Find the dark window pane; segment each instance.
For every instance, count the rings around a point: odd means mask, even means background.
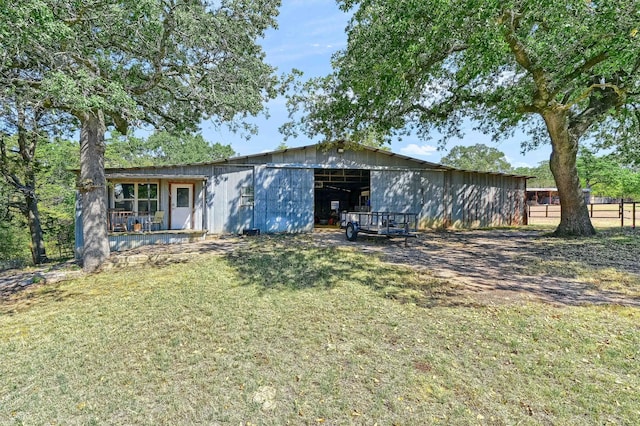
[[[139,184],[138,187],[138,198],[140,199],[144,199],[148,198],[148,188],[147,184]]]
[[[121,184],[122,192],[122,198],[127,199],[133,199],[135,194],[135,184]]]
[[[144,214],[149,212],[148,203],[148,201],[144,200],[143,202],[142,200],[138,202],[138,213],[140,214]]]
[[[139,184],[138,187],[138,198],[141,199],[156,199],[157,197],[157,184]]]
[[[177,188],[176,191],[176,206],[179,207],[190,207],[189,200],[189,195],[190,189],[188,188]]]
[[[148,201],[146,200],[140,200],[138,203],[138,213],[141,214],[151,214],[155,213],[156,210],[157,212],[157,201],[153,200]]]
[[[132,211],[133,209],[133,201],[131,200],[116,200],[114,204],[114,208],[121,210]]]

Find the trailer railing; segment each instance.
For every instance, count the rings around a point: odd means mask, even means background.
[[[416,237],[418,222],[418,215],[414,213],[386,212],[346,212],[341,212],[340,221],[341,228],[346,229],[346,236],[348,240],[355,241],[358,233],[362,233],[385,236],[389,238],[396,237],[404,237],[406,243],[406,238],[412,237]]]

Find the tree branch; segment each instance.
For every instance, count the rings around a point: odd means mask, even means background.
[[[603,51],[587,60],[585,63],[578,67],[576,69],[566,76],[566,79],[570,81],[576,78],[581,74],[591,69],[595,66],[609,58],[609,52]]]
[[[589,98],[589,104],[585,110],[571,118],[569,125],[573,130],[575,134],[580,135],[584,134],[597,118],[610,108],[619,105],[621,100],[626,96],[625,91],[617,85],[610,83],[599,83],[590,86],[573,102],[562,107],[568,111],[571,107],[588,98]],[[597,89],[604,90],[609,89],[613,92],[614,96],[608,96],[598,97],[593,93]]]
[[[163,24],[163,32],[158,44],[157,53],[153,59],[154,72],[152,76],[148,79],[146,83],[140,86],[131,89],[132,93],[139,95],[146,93],[158,85],[163,77],[163,70],[162,63],[167,53],[167,41],[175,28],[175,21],[173,18],[173,14],[175,5],[170,6],[170,12],[166,14]]]
[[[528,113],[541,113],[542,111],[541,109],[534,105],[521,105],[516,108],[516,112],[523,114]]]
[[[590,86],[579,96],[573,101],[565,104],[561,109],[568,110],[574,106],[585,100],[590,97],[595,89],[599,89],[603,90],[607,89],[611,89],[615,92],[617,96],[617,100],[626,96],[626,92],[617,85],[610,83],[602,83],[598,84],[594,84]],[[615,104],[609,105],[614,106]]]
[[[519,26],[519,15],[513,11],[505,11],[499,21],[499,23],[504,25],[504,32],[505,39],[511,51],[514,55],[516,62],[532,75],[537,89],[534,102],[539,109],[544,106],[553,98],[548,88],[548,82],[544,70],[534,65],[526,50],[526,46],[518,39],[516,32]]]

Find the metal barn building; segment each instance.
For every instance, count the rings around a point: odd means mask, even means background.
[[[524,224],[526,177],[506,174],[463,171],[378,149],[365,147],[355,150],[333,147],[325,150],[320,144],[210,162],[170,166],[107,169],[110,214],[109,235],[112,251],[143,244],[166,243],[202,237],[206,234],[240,233],[249,229],[267,233],[292,233],[312,231],[316,223],[325,223],[339,211],[385,211],[418,213],[420,229],[432,227],[455,227],[466,228]],[[80,251],[82,246],[82,220],[77,213],[76,246]],[[126,213],[126,223],[116,232],[114,219]],[[143,226],[153,214],[156,218],[155,228]]]

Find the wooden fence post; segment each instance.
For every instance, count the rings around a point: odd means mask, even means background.
[[[590,206],[590,217],[593,218],[593,203],[591,203]]]
[[[636,225],[636,203],[634,200],[633,204],[632,219],[632,229],[635,229]]]
[[[621,199],[620,208],[621,226],[622,229],[624,226],[624,199]]]

